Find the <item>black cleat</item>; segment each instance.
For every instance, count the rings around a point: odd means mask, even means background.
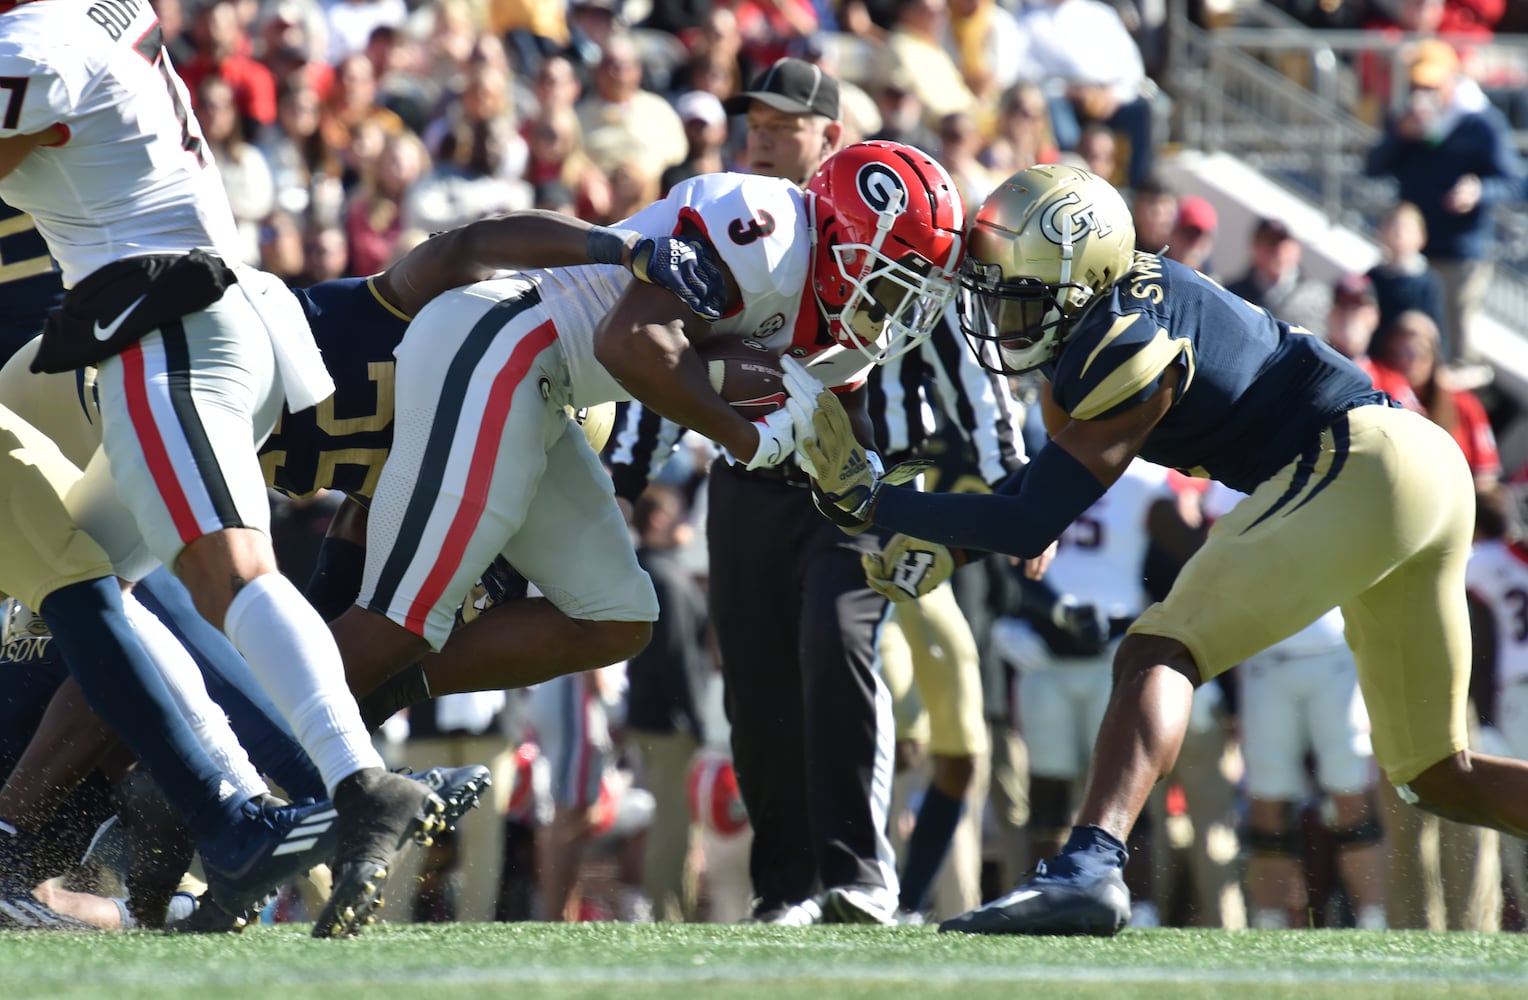
[[[942,922],[938,931],[987,934],[1076,935],[1112,936],[1127,925],[1130,917],[1130,898],[1119,868],[1109,868],[1102,874],[1073,872],[1065,874],[1051,873],[1043,862],[1037,866],[1035,874],[1010,893],[981,907]]]
[[[397,853],[412,839],[428,847],[434,835],[444,829],[445,802],[422,782],[371,767],[348,776],[335,789],[334,804],[340,815],[332,895],[316,919],[312,935],[320,939],[358,934],[363,926],[375,922],[374,912],[383,905],[382,891]]]
[[[257,920],[259,911],[264,908],[266,900],[258,901],[251,909],[238,914],[229,913],[213,899],[210,893],[204,893],[197,901],[194,909],[185,917],[168,921],[164,927],[165,932],[171,934],[239,934],[248,924]]]
[[[129,865],[126,880],[128,909],[139,927],[153,929],[164,928],[169,904],[190,864],[195,848],[195,840],[188,827],[164,797],[162,791],[147,772],[132,769],[113,789],[112,798],[130,849]]]
[[[434,767],[418,773],[405,774],[409,779],[425,785],[445,802],[443,819],[446,830],[454,830],[462,817],[479,804],[482,791],[491,785],[491,775],[489,769],[481,765],[470,765],[459,767]]]

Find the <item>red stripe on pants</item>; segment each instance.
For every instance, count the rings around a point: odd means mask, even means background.
[[[556,328],[550,320],[528,332],[514,348],[505,365],[494,378],[475,442],[462,499],[453,518],[440,551],[409,609],[403,625],[412,632],[423,636],[428,613],[438,601],[459,566],[467,545],[485,510],[499,446],[514,395],[538,354],[556,340]]]
[[[146,368],[141,343],[136,342],[119,354],[124,370],[124,388],[129,416],[152,479],[166,506],[182,543],[189,544],[203,534],[175,471],[149,401],[147,389]]]

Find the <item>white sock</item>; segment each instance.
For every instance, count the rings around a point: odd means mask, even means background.
[[[180,712],[203,747],[222,772],[240,803],[269,790],[231,728],[224,712],[209,695],[199,668],[189,652],[162,621],[136,600],[131,593],[123,594],[124,610],[134,632],[156,666]]]
[[[384,766],[362,723],[359,709],[346,684],[339,652],[326,623],[291,583],[279,573],[269,573],[246,584],[235,596],[225,616],[224,631],[244,657],[320,772],[330,795],[341,780],[360,769]]]
[[[1281,930],[1289,928],[1289,920],[1287,912],[1281,908],[1256,908],[1253,913],[1252,928],[1260,930]]]
[[[1385,905],[1370,904],[1360,907],[1356,915],[1355,924],[1356,928],[1362,930],[1388,930],[1387,914]]]

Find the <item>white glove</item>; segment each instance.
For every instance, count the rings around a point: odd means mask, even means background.
[[[792,415],[788,408],[781,408],[752,423],[759,436],[758,446],[750,459],[743,464],[744,469],[751,470],[776,466],[787,460],[793,454],[796,438],[796,430]]]
[[[825,390],[820,381],[813,376],[797,360],[785,354],[781,359],[785,387],[789,395],[786,406],[794,422],[798,464],[813,478],[818,475],[809,458],[799,450],[799,443],[815,436],[813,428],[813,417],[818,407],[818,395]]]
[[[955,567],[953,555],[946,546],[917,539],[904,534],[896,534],[888,541],[880,553],[862,553],[862,563],[869,587],[896,603],[915,600],[928,594],[951,576]]]

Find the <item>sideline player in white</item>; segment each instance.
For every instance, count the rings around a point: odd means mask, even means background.
[[[1086,774],[1093,744],[1111,693],[1113,655],[1128,626],[1149,602],[1141,577],[1149,541],[1146,529],[1149,507],[1166,489],[1166,469],[1138,459],[1130,463],[1119,480],[1066,530],[1044,580],[1069,602],[1092,606],[1108,638],[1099,649],[1065,656],[1053,651],[1034,628],[1019,618],[1002,618],[994,625],[994,639],[1002,656],[1021,670],[1017,696],[1021,731],[1029,747],[1032,854],[1037,860],[1057,854],[1072,823],[1071,787]]]
[[[419,312],[398,349],[394,445],[381,475],[368,522],[365,578],[358,603],[332,624],[353,683],[386,678],[446,641],[454,610],[487,564],[501,553],[546,596],[505,606],[516,618],[521,656],[545,678],[598,664],[562,662],[558,636],[571,626],[599,634],[606,663],[628,658],[645,645],[658,608],[651,584],[639,567],[609,477],[580,435],[567,433],[563,409],[632,398],[717,442],[748,469],[777,464],[793,452],[792,421],[784,409],[751,423],[718,396],[689,343],[714,333],[748,335],[788,358],[811,359],[822,382],[856,396],[871,363],[925,339],[952,296],[963,218],[957,193],[944,170],[917,149],[893,143],[865,143],[841,151],[824,164],[806,193],[788,180],[724,173],[690,179],[624,224],[641,233],[671,232],[698,241],[720,262],[729,292],[721,320],[701,323],[669,292],[631,280],[627,270],[609,264],[523,272],[445,293]]]
[[[156,16],[146,0],[50,0],[17,4],[0,13],[0,197],[33,216],[69,287],[63,308],[51,318],[37,367],[54,372],[94,362],[98,368],[104,442],[69,501],[71,515],[103,544],[120,576],[143,574],[142,548],[181,575],[207,619],[222,628],[246,658],[318,767],[340,815],[335,893],[314,926],[316,937],[354,933],[375,907],[394,853],[437,823],[444,803],[421,784],[388,773],[367,737],[328,629],[295,588],[278,573],[268,534],[269,512],[255,446],[271,431],[284,401],[295,411],[314,405],[333,389],[299,311],[275,279],[224,263],[239,258],[232,213],[180,80],[169,62]],[[131,511],[134,528],[106,522],[119,498]]]

